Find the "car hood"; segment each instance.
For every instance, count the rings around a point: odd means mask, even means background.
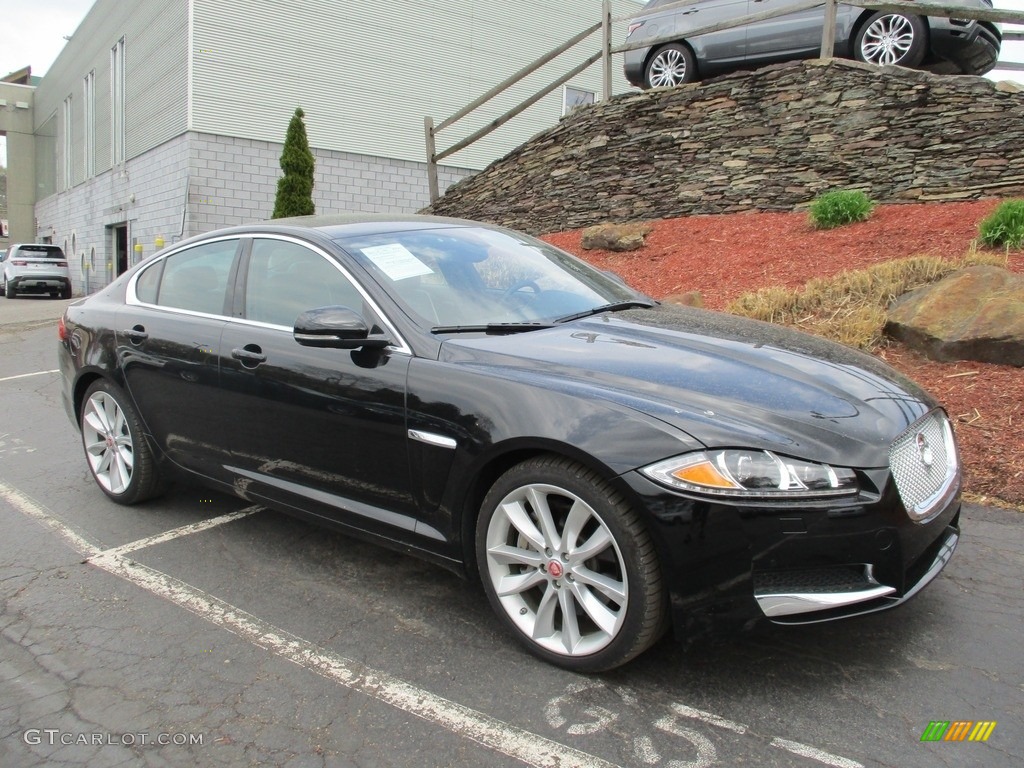
[[[651,415],[678,428],[707,447],[761,448],[800,458],[860,468],[887,466],[891,440],[937,404],[920,388],[874,357],[803,333],[725,314],[682,307],[661,306],[602,315],[516,335],[450,338],[441,346],[441,361],[493,368],[494,375],[538,386],[574,391],[585,397],[609,400]]]

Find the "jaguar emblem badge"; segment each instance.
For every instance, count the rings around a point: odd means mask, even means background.
[[[924,433],[920,431],[916,436],[916,443],[922,463],[927,468],[931,468],[934,462],[934,455],[931,447]]]

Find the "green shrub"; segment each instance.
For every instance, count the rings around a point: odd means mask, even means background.
[[[1024,200],[1010,200],[1000,204],[995,211],[980,223],[979,228],[981,242],[987,247],[1004,247],[1012,249],[1020,249],[1024,244]]]
[[[297,107],[289,123],[280,161],[284,174],[278,181],[274,209],[272,215],[273,219],[315,214],[315,209],[312,194],[314,182],[315,159],[310,148],[304,121],[304,111]]]
[[[815,229],[830,229],[843,225],[866,220],[876,204],[862,191],[846,190],[837,190],[820,195],[809,207],[810,222]]]

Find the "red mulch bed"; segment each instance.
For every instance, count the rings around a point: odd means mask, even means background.
[[[963,257],[977,236],[977,224],[997,206],[997,199],[974,202],[878,206],[869,221],[829,231],[815,231],[808,225],[806,213],[749,213],[730,215],[703,215],[656,222],[643,250],[627,253],[581,250],[579,231],[548,235],[544,238],[604,269],[612,269],[634,286],[656,298],[694,290],[701,292],[706,307],[719,310],[744,293],[771,285],[795,288],[815,277],[823,277],[901,257],[927,255],[953,259]],[[1024,508],[1024,369],[981,363],[935,363],[898,344],[879,351],[878,355],[925,387],[944,404],[955,423],[965,466],[966,490],[971,500]],[[1024,251],[1010,254],[1009,269],[1024,274]]]

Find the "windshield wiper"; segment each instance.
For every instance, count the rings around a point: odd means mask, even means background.
[[[650,308],[656,305],[654,302],[646,300],[627,300],[603,305],[584,311],[562,317],[555,321],[560,324],[605,312],[613,312],[627,309],[638,308]]]
[[[431,333],[486,333],[492,335],[503,335],[524,332],[553,327],[550,322],[509,322],[507,323],[494,323],[471,325],[459,325],[437,326],[431,328]]]

